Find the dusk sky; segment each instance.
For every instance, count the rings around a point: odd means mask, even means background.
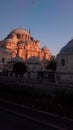
[[[73,38],[73,0],[0,0],[0,40],[4,39],[11,31],[17,28],[21,28],[20,27],[28,31],[30,27],[31,33],[35,40],[40,40],[41,46],[42,47],[46,45],[50,50],[53,55],[57,55],[62,47],[70,40]]]

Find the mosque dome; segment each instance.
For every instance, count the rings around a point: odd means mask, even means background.
[[[24,64],[24,59],[20,57],[17,55],[17,56],[11,59],[11,62],[15,63],[18,62],[23,62]]]
[[[40,64],[41,62],[40,58],[35,56],[33,56],[29,58],[26,62],[27,63],[33,63],[31,64],[36,63]]]
[[[49,51],[48,47],[44,46],[42,49],[42,51]]]
[[[18,29],[14,29],[13,32],[12,30],[10,34],[25,34],[30,35],[30,33],[24,29],[20,28],[16,28]]]
[[[64,54],[73,53],[73,39],[71,40],[60,50],[60,54]]]

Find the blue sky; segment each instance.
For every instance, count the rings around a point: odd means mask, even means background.
[[[0,0],[0,40],[4,39],[12,30],[20,27],[25,29],[28,30],[29,30],[30,27],[31,33],[35,40],[39,39],[41,43],[41,47],[42,47],[46,45],[50,50],[53,55],[57,55],[62,47],[70,40],[73,38],[73,0]]]

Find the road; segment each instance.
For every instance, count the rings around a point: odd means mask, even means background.
[[[58,130],[55,128],[53,128],[47,125],[42,124],[38,122],[36,122],[32,120],[28,119],[24,117],[19,116],[16,114],[14,114],[10,112],[2,110],[0,110],[0,130],[31,130],[29,129],[34,130]]]
[[[33,109],[28,108],[30,107],[23,106],[13,103],[11,103],[7,101],[0,100],[0,130],[31,130],[29,129],[34,130],[73,130],[73,120],[62,118],[64,117],[59,117],[53,114],[51,114],[37,110]]]

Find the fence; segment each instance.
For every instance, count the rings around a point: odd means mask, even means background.
[[[12,72],[0,72],[0,77],[8,77],[9,79],[12,78],[19,78],[26,79],[37,80],[44,81],[57,84],[65,84],[65,83],[69,84],[73,84],[73,73],[66,73],[51,71],[37,71],[39,72],[35,71],[29,71],[25,73],[23,74],[25,75],[16,75]]]

